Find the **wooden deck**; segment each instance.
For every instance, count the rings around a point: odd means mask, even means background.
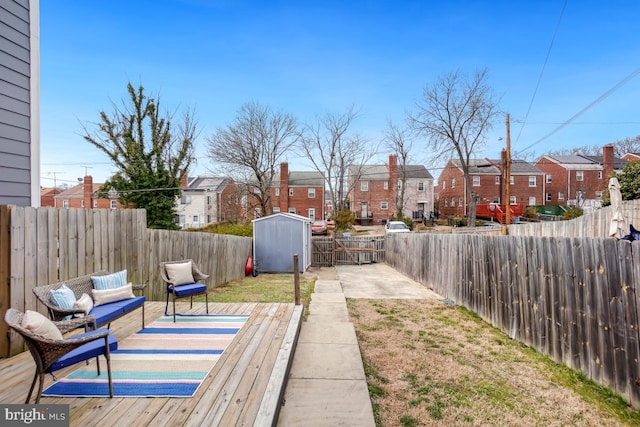
[[[302,306],[275,303],[269,304],[246,303],[238,304],[223,304],[209,303],[209,314],[250,314],[250,318],[209,374],[194,396],[189,398],[42,398],[40,404],[68,404],[70,408],[70,425],[75,426],[93,425],[97,426],[160,425],[166,426],[241,425],[270,426],[276,422],[287,376],[301,324]],[[8,359],[0,359],[0,403],[24,403],[35,369],[32,357],[28,351]],[[111,330],[120,341],[137,331],[140,326],[140,309],[112,323]],[[145,322],[149,323],[164,313],[164,302],[147,302],[145,306]],[[205,304],[194,304],[193,310],[189,310],[188,302],[178,302],[178,312],[205,313]],[[75,368],[56,372],[56,376],[62,377]],[[54,380],[48,374],[45,388]]]

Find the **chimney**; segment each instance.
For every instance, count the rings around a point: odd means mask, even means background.
[[[603,179],[608,182],[609,177],[613,174],[614,170],[614,147],[612,144],[608,144],[603,147],[603,155],[602,159],[603,169]]]
[[[289,197],[288,176],[289,178],[288,163],[283,161],[280,165],[280,195],[279,199],[280,205],[280,211],[286,213],[289,209]]]
[[[187,171],[185,170],[181,176],[180,181],[180,188],[182,189],[186,189],[188,185],[188,180]]]
[[[90,209],[93,208],[92,200],[93,192],[93,181],[92,176],[85,176],[83,179],[83,192],[84,208]]]
[[[388,165],[390,181],[390,185],[393,185],[393,188],[397,188],[398,176],[398,174],[397,155],[389,155],[389,163]]]

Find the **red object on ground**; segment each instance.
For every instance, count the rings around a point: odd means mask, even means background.
[[[245,275],[247,276],[251,274],[252,274],[253,266],[253,261],[251,256],[249,256],[246,263],[245,270]]]
[[[490,203],[488,204],[478,204],[476,207],[476,217],[486,217],[495,218],[499,223],[504,223],[506,215],[506,206],[495,203]],[[521,216],[523,214],[525,206],[524,204],[510,204],[511,214],[511,222],[513,223],[515,217]]]

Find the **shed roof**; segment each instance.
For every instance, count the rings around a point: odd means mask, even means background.
[[[265,216],[252,220],[252,222],[260,222],[266,220],[272,220],[276,217],[283,217],[292,219],[298,221],[311,223],[311,220],[307,217],[301,216],[301,215],[283,212],[280,212]]]

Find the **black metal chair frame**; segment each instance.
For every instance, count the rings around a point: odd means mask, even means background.
[[[173,309],[173,321],[176,322],[176,299],[181,297],[176,294],[176,288],[179,289],[180,285],[176,285],[170,280],[166,271],[165,265],[170,264],[175,264],[191,262],[192,272],[194,283],[198,283],[207,279],[209,275],[202,273],[191,259],[184,259],[186,260],[163,262],[160,265],[162,279],[166,282],[167,286],[165,311],[165,315],[168,313],[169,295],[172,295]],[[193,295],[205,294],[206,313],[209,314],[208,305],[208,290],[206,287],[204,292],[199,292],[183,296],[186,297],[190,297],[190,307],[193,308]]]

